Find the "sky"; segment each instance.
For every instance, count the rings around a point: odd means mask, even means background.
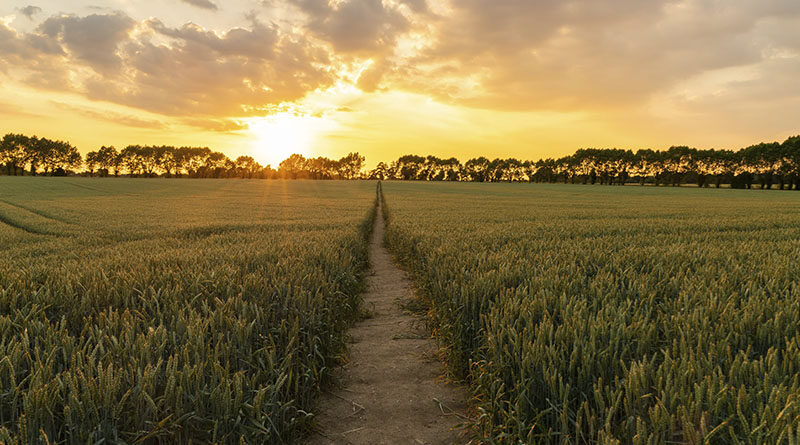
[[[13,132],[71,141],[83,154],[104,145],[142,144],[208,146],[233,158],[246,154],[274,167],[291,153],[338,158],[355,151],[367,157],[367,167],[408,154],[454,156],[463,161],[478,156],[535,159],[564,156],[580,148],[667,148],[672,145],[735,149],[762,141],[782,140],[800,132],[800,1],[790,0],[224,0],[3,0],[0,4],[0,133]]]

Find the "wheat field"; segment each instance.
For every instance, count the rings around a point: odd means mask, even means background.
[[[385,183],[383,190],[389,222],[387,244],[413,275],[452,373],[470,382],[476,406],[475,425],[480,439],[489,443],[800,443],[800,261],[800,200],[791,193],[768,194],[731,190],[604,188],[558,185]]]
[[[65,178],[0,178],[0,443],[280,443],[297,441],[311,420],[314,397],[345,353],[345,332],[357,311],[367,259],[366,240],[374,216],[375,184],[334,182],[138,180]]]

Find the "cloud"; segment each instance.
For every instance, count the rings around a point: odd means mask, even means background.
[[[180,28],[168,28],[161,22],[155,19],[145,22],[146,26],[153,31],[164,36],[170,37],[187,46],[195,46],[214,51],[220,55],[229,57],[238,56],[265,60],[275,58],[275,47],[279,42],[279,34],[277,28],[268,26],[256,21],[252,22],[251,29],[239,28],[234,28],[220,35],[216,32],[205,29],[198,25],[191,23],[186,24]]]
[[[197,118],[186,118],[181,120],[183,124],[204,130],[225,133],[234,133],[248,128],[247,124],[235,120],[229,119]]]
[[[42,10],[39,6],[28,5],[28,6],[21,8],[18,9],[22,14],[30,20],[32,20],[35,15],[42,12]]]
[[[303,98],[308,92],[331,85],[335,79],[328,52],[314,46],[297,35],[290,34],[251,18],[249,26],[232,28],[224,32],[215,32],[190,23],[177,28],[168,27],[156,19],[137,22],[121,12],[85,16],[61,15],[48,18],[32,33],[19,33],[0,23],[0,72],[14,65],[18,80],[39,88],[58,89],[79,93],[90,99],[112,102],[170,116],[190,117],[198,122],[211,122],[210,127],[229,130],[234,126],[218,120],[224,117],[264,114],[270,106]],[[143,123],[130,121],[135,126]]]
[[[790,0],[771,0],[756,3],[743,0],[720,2],[712,0],[658,1],[618,0],[607,2],[584,0],[557,1],[499,0],[462,0],[452,3],[442,18],[433,20],[423,49],[383,76],[382,85],[427,94],[445,101],[476,107],[509,110],[581,110],[642,104],[655,94],[708,71],[765,62],[769,52],[798,41],[784,38],[800,29],[800,3]],[[791,18],[772,36],[758,25],[775,17]]]
[[[418,13],[426,13],[430,12],[430,10],[426,0],[400,0],[400,3],[404,4],[410,8],[413,12]]]
[[[209,0],[181,0],[183,2],[200,8],[212,10],[217,10],[218,6],[214,3]]]
[[[0,21],[0,74],[7,73],[12,69],[26,68],[27,83],[45,88],[49,85],[55,84],[62,88],[70,84],[68,77],[69,72],[62,62],[62,57],[65,53],[58,43],[36,34],[20,34]]]
[[[66,112],[75,113],[97,120],[107,121],[113,123],[125,126],[131,127],[151,129],[164,129],[169,126],[162,121],[151,119],[145,119],[129,114],[115,112],[111,112],[107,110],[100,111],[95,109],[76,106],[61,102],[51,100],[50,104]]]
[[[342,70],[365,57],[375,57],[377,66],[361,77],[362,88],[374,88],[391,64],[384,59],[393,53],[398,37],[411,26],[398,5],[391,6],[379,0],[350,0],[334,4],[304,0],[296,0],[304,16],[290,26],[260,21],[251,12],[243,25],[222,31],[206,28],[194,23],[173,27],[155,18],[136,21],[123,12],[99,12],[84,16],[63,14],[47,17],[34,31],[20,33],[0,23],[0,70],[7,71],[13,65],[15,79],[37,88],[68,91],[90,99],[115,103],[169,116],[179,117],[203,127],[229,131],[237,128],[223,118],[269,114],[278,104],[300,100],[311,92],[329,87],[342,78]],[[426,9],[425,1],[409,0],[406,10]]]
[[[4,59],[7,61],[12,57],[16,57],[24,53],[24,42],[20,40],[16,32],[2,22],[0,22],[0,56],[0,60]]]
[[[105,78],[94,78],[87,81],[87,93],[90,98],[106,100],[169,115],[237,116],[257,113],[263,106],[299,99],[309,92],[332,83],[333,78],[325,68],[328,63],[327,54],[316,50],[303,41],[296,40],[260,23],[253,23],[250,29],[235,28],[221,34],[207,31],[196,25],[187,25],[178,29],[168,28],[156,20],[143,24],[157,34],[173,39],[169,44],[162,44],[150,39],[130,40],[124,48],[129,75],[117,82],[110,82]]]
[[[687,83],[660,98],[666,108],[671,111],[672,119],[690,120],[695,125],[715,133],[733,133],[742,135],[742,139],[747,140],[746,135],[760,134],[765,140],[776,134],[797,134],[798,110],[800,110],[800,86],[797,81],[800,76],[800,57],[775,57],[746,68],[747,74],[740,77],[734,77],[718,82],[716,88],[708,89],[704,79]]]
[[[369,92],[374,92],[378,90],[382,80],[386,75],[394,70],[393,64],[387,60],[384,59],[374,63],[363,72],[362,72],[357,81],[358,86],[362,91]]]
[[[393,50],[398,36],[409,29],[410,24],[404,15],[394,7],[386,5],[380,0],[347,0],[333,4],[317,0],[292,0],[294,4],[309,17],[308,29],[319,38],[332,45],[336,51],[346,53],[383,53]],[[410,3],[418,8],[425,2],[411,1]]]
[[[15,118],[25,117],[34,118],[41,118],[45,116],[37,113],[33,113],[29,111],[23,109],[17,104],[8,103],[0,101],[0,115],[9,115]]]
[[[676,108],[721,112],[754,105],[765,110],[783,100],[800,96],[800,83],[794,82],[800,63],[800,3],[795,0],[653,0],[612,0],[604,3],[591,0],[456,0],[442,1],[410,0],[262,0],[261,19],[251,12],[239,26],[220,30],[189,23],[178,26],[155,18],[138,21],[121,12],[99,12],[87,16],[57,15],[47,18],[32,31],[23,33],[0,21],[0,72],[34,87],[65,90],[85,96],[179,118],[189,125],[229,132],[238,128],[229,118],[266,114],[282,103],[300,101],[310,93],[341,83],[353,83],[364,92],[405,91],[431,97],[441,102],[482,109],[540,111],[637,112],[657,98],[669,97]],[[699,80],[708,78],[707,94],[686,93]],[[183,0],[198,6],[216,5],[207,0]],[[753,76],[737,77],[744,66]],[[369,66],[356,77],[353,67]]]
[[[117,51],[120,44],[129,38],[129,34],[137,22],[121,12],[111,14],[94,14],[84,17],[80,17],[72,15],[63,15],[50,17],[39,26],[40,35],[58,42],[69,51],[73,57],[86,63],[97,72],[105,74],[118,70],[123,65],[123,60]]]

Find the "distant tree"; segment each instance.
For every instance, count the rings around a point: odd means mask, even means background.
[[[55,141],[55,151],[57,155],[57,159],[54,165],[54,174],[64,175],[80,169],[83,165],[83,159],[76,147],[65,141]]]
[[[587,184],[591,178],[591,173],[595,168],[595,162],[594,149],[588,148],[590,149],[578,149],[571,157],[571,162],[573,170],[577,180],[580,180],[583,184]]]
[[[98,155],[98,151],[91,151],[86,154],[85,159],[85,164],[87,169],[90,176],[94,176],[94,171],[99,164]]]
[[[794,190],[800,190],[800,136],[794,136],[788,138],[781,144],[784,162],[786,163],[786,173],[784,174],[788,183],[788,188],[791,190],[794,184]]]
[[[672,146],[665,152],[665,169],[668,176],[669,182],[672,186],[679,186],[684,180],[686,174],[695,170],[696,149],[685,146]]]
[[[546,159],[541,159],[535,162],[533,166],[535,170],[534,177],[535,182],[557,182],[556,161],[552,158],[548,158]]]
[[[389,166],[383,162],[379,162],[375,169],[371,170],[368,175],[369,179],[385,180],[390,178]]]
[[[65,175],[74,170],[80,169],[83,164],[83,159],[77,149],[68,142],[33,137],[29,146],[28,162],[30,163],[32,175],[37,175],[39,166],[43,167],[45,174],[56,175]]]
[[[304,169],[307,171],[308,175],[311,179],[333,179],[338,177],[340,165],[338,161],[331,160],[325,157],[318,157],[311,159],[307,159],[304,165]]]
[[[300,174],[306,170],[306,161],[305,157],[299,154],[293,154],[279,164],[279,170],[285,179],[297,179]]]
[[[217,177],[235,178],[237,175],[236,162],[226,157],[224,163],[224,170],[220,171]]]
[[[426,159],[425,157],[414,155],[407,155],[399,157],[394,166],[394,171],[397,179],[410,180],[415,180],[420,179],[420,174],[423,170]]]
[[[141,146],[137,145],[129,145],[120,151],[119,155],[121,164],[131,177],[135,177],[139,173],[144,171],[143,164],[141,157]]]
[[[772,182],[773,171],[776,161],[776,150],[780,145],[776,143],[760,143],[745,148],[739,151],[741,172],[740,177],[746,181],[746,188],[750,188],[753,180],[759,181],[761,189],[771,188]]]
[[[113,168],[116,174],[119,169],[119,153],[117,153],[117,149],[113,147],[107,147],[104,145],[96,151],[87,153],[86,156],[86,166],[91,168],[90,161],[93,161],[98,170],[98,174],[102,176],[108,176],[108,174],[111,170]]]
[[[712,168],[714,177],[714,183],[716,188],[720,188],[722,183],[725,181],[732,183],[734,177],[733,173],[736,167],[735,157],[735,153],[729,150],[716,150],[711,157],[713,160]]]
[[[771,189],[776,183],[781,190],[794,188],[800,191],[800,136],[793,136],[782,142],[759,143],[737,150],[702,150],[684,146],[673,146],[666,150],[638,150],[583,148],[568,156],[531,161],[512,158],[472,158],[462,165],[457,158],[444,159],[434,156],[405,155],[388,165],[382,162],[369,172],[363,172],[365,158],[357,153],[350,153],[338,160],[319,157],[307,159],[296,153],[280,163],[278,170],[260,166],[251,156],[241,156],[233,160],[207,147],[186,147],[129,145],[119,152],[113,147],[104,147],[86,154],[85,165],[88,174],[106,176],[113,170],[116,177],[124,168],[130,176],[180,176],[185,173],[191,177],[226,178],[356,179],[360,178],[440,181],[511,182],[519,181],[622,185],[633,179],[642,185],[648,183],[677,186],[687,182],[695,182],[700,188],[728,183],[735,188],[751,188],[754,181],[764,189]],[[24,174],[27,167],[31,174],[67,175],[81,168],[85,160],[69,142],[10,133],[0,139],[0,166],[9,175]]]
[[[139,146],[139,155],[142,171],[145,177],[155,177],[160,164],[160,151],[158,147],[152,146]]]
[[[424,158],[417,175],[418,179],[430,181],[440,181],[443,179],[444,175],[440,167],[442,160],[435,156],[429,155]]]
[[[212,152],[210,148],[206,147],[181,147],[179,150],[181,158],[180,158],[189,176],[196,177],[199,175],[200,169],[204,167],[208,158]]]
[[[490,161],[484,157],[478,157],[467,161],[464,165],[463,172],[466,177],[469,181],[478,182],[485,182],[489,180],[489,167]]]
[[[224,177],[224,174],[227,169],[232,166],[229,159],[222,153],[218,152],[211,152],[206,159],[202,168],[202,172],[203,177],[212,178],[217,178]]]
[[[188,165],[191,156],[190,151],[187,147],[174,148],[171,161],[175,177],[181,177],[185,171],[188,173]]]
[[[253,178],[261,170],[261,166],[257,163],[253,157],[249,156],[239,156],[235,161],[235,165],[237,176],[241,178]]]
[[[42,166],[47,169],[46,163],[51,156],[53,156],[53,145],[50,140],[33,136],[28,139],[29,143],[25,147],[25,161],[30,167],[30,171],[32,175],[36,176],[38,172],[39,167]]]
[[[340,177],[344,179],[357,179],[360,174],[366,158],[356,153],[350,153],[338,161]]]
[[[153,148],[153,152],[155,163],[158,169],[164,173],[167,177],[171,177],[177,170],[179,166],[179,158],[177,155],[177,148],[170,146],[158,146]]]
[[[24,166],[28,159],[30,138],[21,134],[8,133],[0,141],[0,163],[5,165],[8,175],[16,175],[24,171]]]
[[[441,164],[444,174],[444,179],[448,181],[456,181],[460,180],[462,170],[462,166],[460,162],[455,157],[451,157],[451,158],[443,160]]]
[[[662,152],[649,149],[639,149],[634,155],[634,160],[631,166],[631,172],[638,178],[640,185],[645,185],[649,177],[652,177],[654,185],[658,185],[662,181],[664,170],[664,157]]]

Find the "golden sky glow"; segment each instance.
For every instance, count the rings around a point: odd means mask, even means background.
[[[676,144],[733,149],[764,140],[781,140],[800,131],[800,6],[796,0],[573,1],[485,0],[104,0],[5,0],[0,6],[0,132],[21,132],[70,141],[85,153],[102,145],[155,144],[208,146],[232,156],[249,155],[273,166],[291,153],[338,158],[354,150],[366,156],[368,166],[412,153],[466,159],[479,155],[528,159],[564,155],[582,147],[661,148]]]

